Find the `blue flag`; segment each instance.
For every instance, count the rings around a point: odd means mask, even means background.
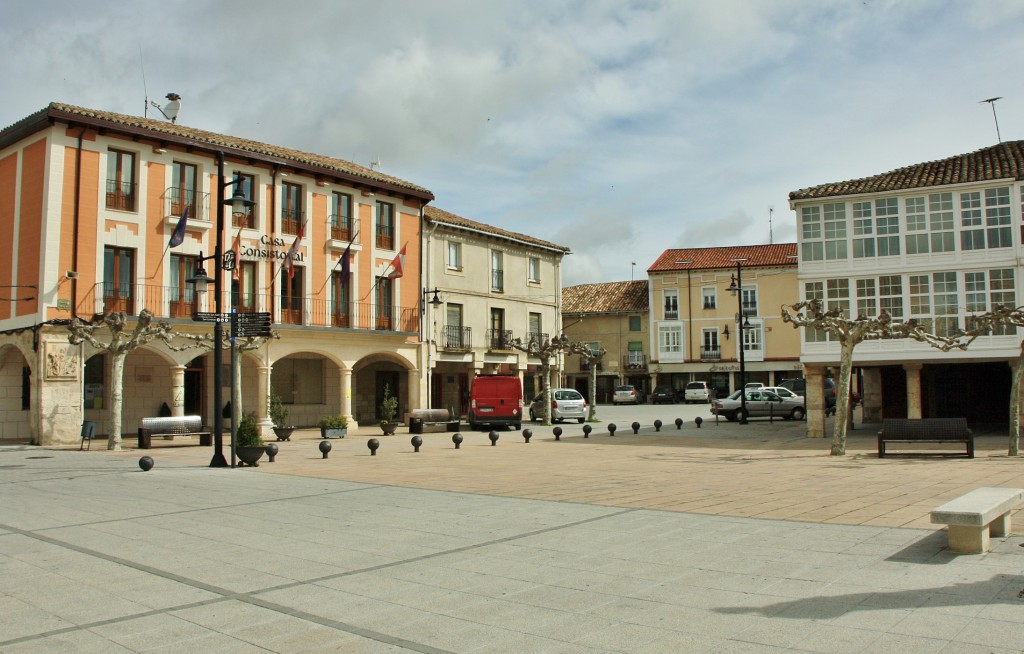
[[[344,253],[342,258],[341,275],[341,282],[342,286],[347,286],[351,272],[350,267],[350,260],[349,258],[351,246],[351,241]]]
[[[175,247],[183,243],[185,235],[187,219],[190,207],[186,206],[171,236],[168,247],[171,248]]]

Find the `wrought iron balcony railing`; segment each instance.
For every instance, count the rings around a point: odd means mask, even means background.
[[[721,358],[721,350],[718,348],[701,348],[700,353],[701,362],[718,362]]]
[[[488,329],[486,333],[487,344],[489,350],[500,350],[505,351],[512,350],[511,344],[512,340],[512,330],[504,330]]]
[[[470,350],[472,346],[471,327],[455,325],[444,325],[442,331],[442,341],[440,347],[448,351],[464,352]]]
[[[623,356],[623,366],[625,369],[634,371],[639,370],[643,370],[647,368],[647,359],[646,355],[640,352],[631,352]]]

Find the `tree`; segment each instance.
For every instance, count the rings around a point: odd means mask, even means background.
[[[544,410],[543,415],[543,425],[551,425],[551,408],[550,377],[551,359],[568,349],[569,342],[567,336],[563,335],[561,337],[557,337],[538,342],[532,337],[525,343],[519,338],[513,339],[510,344],[512,348],[526,353],[540,360],[540,369],[543,375]]]
[[[109,313],[93,321],[84,321],[79,318],[73,319],[69,325],[69,342],[74,345],[87,343],[95,349],[107,351],[112,355],[111,370],[111,384],[110,429],[107,446],[108,450],[120,451],[122,440],[121,432],[123,401],[123,380],[124,362],[128,353],[155,340],[161,340],[171,351],[181,351],[196,346],[193,341],[180,345],[174,343],[181,335],[171,333],[171,326],[165,322],[154,322],[152,312],[145,308],[140,313],[134,328],[129,331],[127,327],[128,318],[124,312]],[[101,327],[109,331],[109,339],[99,338],[96,333]]]
[[[824,311],[819,300],[810,300],[782,307],[782,319],[797,328],[801,327],[825,332],[840,345],[840,367],[837,387],[836,410],[831,448],[831,455],[838,456],[845,455],[845,449],[850,407],[850,385],[853,351],[857,344],[869,340],[908,338],[929,344],[944,351],[956,348],[963,349],[967,345],[958,339],[938,336],[927,332],[913,319],[905,322],[893,322],[890,315],[883,311],[876,319],[860,316],[855,319],[847,318],[839,307]]]
[[[569,354],[574,354],[579,356],[589,364],[589,371],[590,381],[589,385],[588,398],[589,406],[588,421],[596,421],[596,398],[597,370],[601,360],[607,353],[606,348],[600,348],[596,351],[591,348],[588,344],[580,343],[571,343],[568,350]]]

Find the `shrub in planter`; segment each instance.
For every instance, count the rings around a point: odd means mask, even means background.
[[[246,413],[240,420],[235,433],[235,451],[242,463],[255,467],[265,451],[265,445],[260,435],[255,415]]]
[[[321,417],[317,424],[321,431],[322,438],[344,438],[347,434],[347,418],[343,415],[331,415]]]
[[[289,440],[294,428],[289,422],[289,411],[284,405],[280,397],[275,393],[271,392],[269,408],[269,416],[274,426],[273,428],[278,441]]]
[[[394,421],[397,412],[398,398],[390,394],[390,385],[384,384],[382,400],[380,407],[380,411],[382,418],[380,425],[385,434],[393,434],[397,425]]]

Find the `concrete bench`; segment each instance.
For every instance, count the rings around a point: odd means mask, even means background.
[[[965,455],[969,458],[974,458],[974,441],[973,432],[969,429],[965,418],[927,418],[923,419],[884,419],[882,428],[878,433],[878,458],[886,457],[886,444],[895,442],[906,443],[964,443],[966,448]]]
[[[173,416],[169,417],[150,417],[142,419],[138,430],[138,449],[151,449],[153,436],[173,439],[174,436],[185,435],[199,435],[199,446],[212,446],[212,433],[209,428],[203,425],[201,416]]]
[[[410,433],[421,434],[430,427],[429,431],[459,431],[460,427],[460,421],[458,417],[453,417],[450,411],[446,409],[418,409],[411,412],[408,419],[409,429]]]
[[[1011,511],[1024,500],[1024,489],[983,487],[979,488],[946,503],[931,512],[931,523],[948,525],[948,538],[950,550],[963,553],[983,553],[989,550],[990,536],[1003,537],[1008,536],[1011,529]]]

